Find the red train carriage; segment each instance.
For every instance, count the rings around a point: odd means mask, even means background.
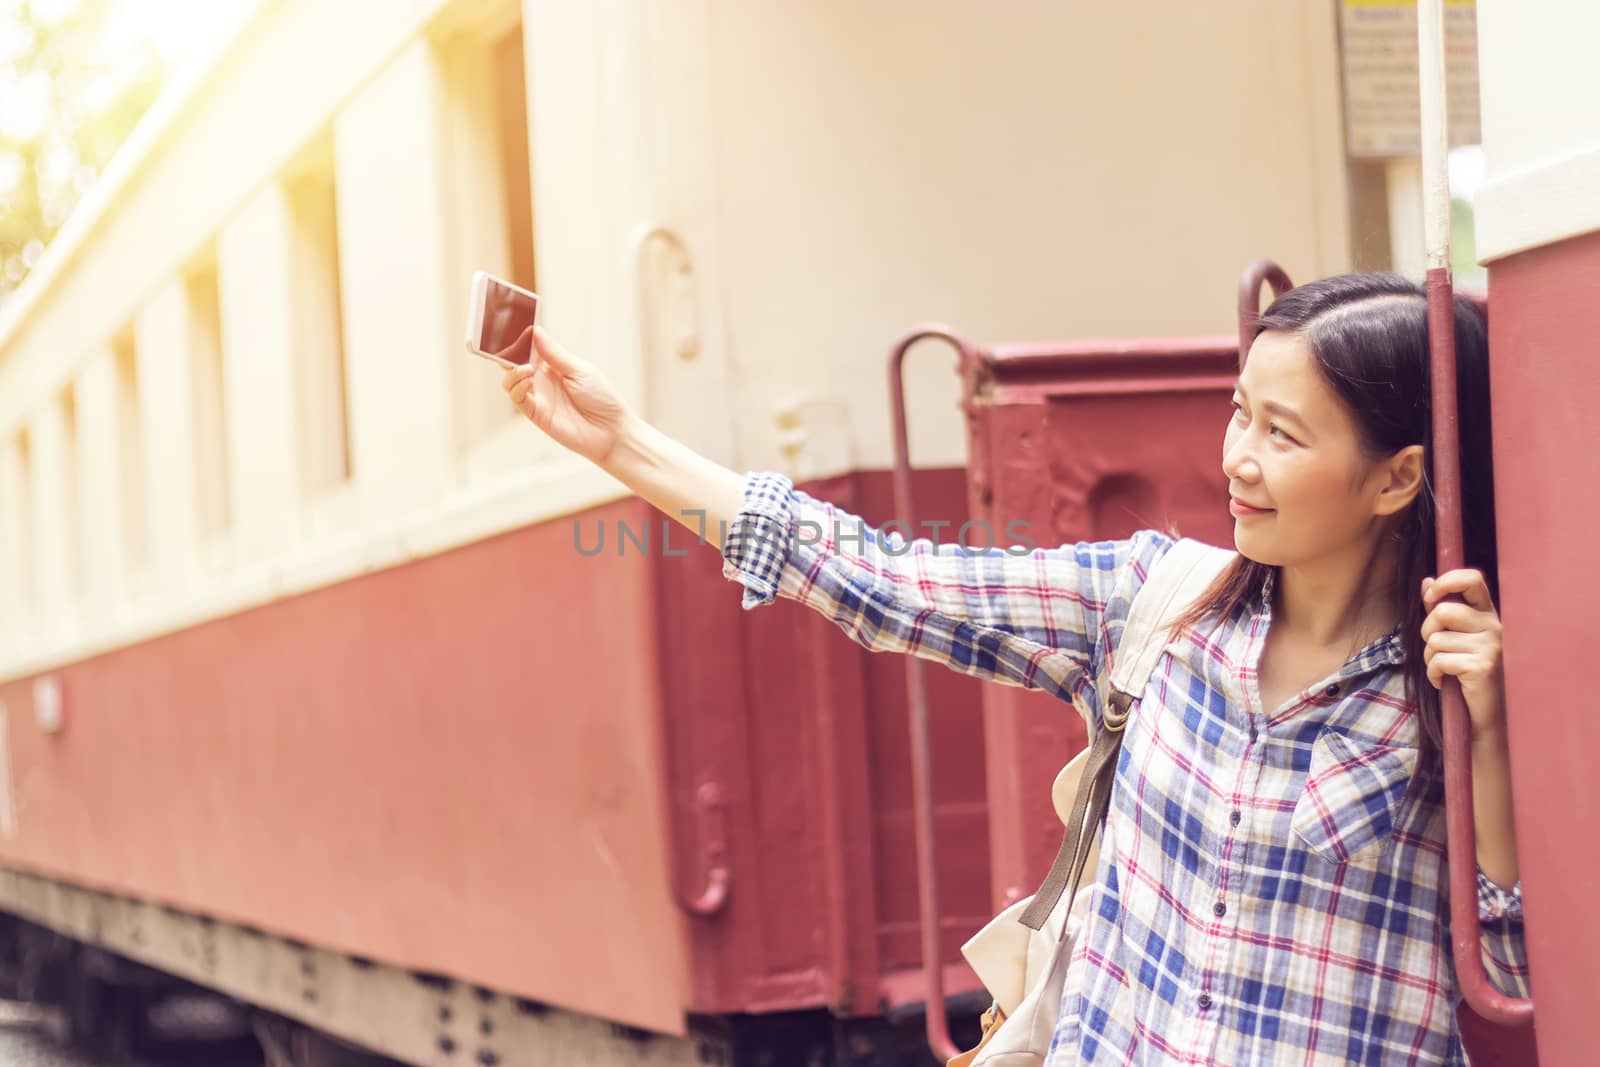
[[[14,765],[53,768],[28,784],[30,836],[18,837],[3,887],[19,914],[367,1045],[423,1063],[445,1043],[510,1056],[590,1017],[658,1029],[682,1004],[693,1020],[687,1041],[589,1032],[591,1056],[615,1056],[642,1040],[668,1060],[690,1045],[738,1057],[758,1047],[853,1048],[839,1062],[873,1062],[919,1042],[925,993],[915,820],[928,819],[936,842],[942,1002],[968,1027],[979,993],[956,948],[994,911],[1037,884],[1057,844],[1048,783],[1083,739],[1080,719],[1041,695],[928,671],[923,705],[907,700],[906,663],[850,645],[826,619],[795,609],[746,617],[718,574],[719,560],[636,502],[575,517],[573,525],[520,532],[13,683],[0,694],[13,715],[32,719],[45,699],[61,700],[62,733],[13,732]],[[980,349],[944,330],[908,337],[942,336],[963,356],[972,467],[916,474],[914,514],[952,525],[1027,521],[1031,537],[1065,541],[1118,537],[1152,525],[1218,541],[1230,536],[1213,504],[1225,489],[1212,453],[1239,359],[1234,336],[1008,345]],[[607,675],[561,670],[633,614],[660,642]],[[807,490],[871,520],[896,511],[886,474],[808,482]],[[516,671],[506,671],[497,635],[526,627],[525,594],[570,607],[537,627]],[[1473,1047],[1498,1062],[1533,1062],[1526,1033],[1473,1028]],[[913,714],[929,724],[933,805],[919,808],[908,725]],[[666,913],[647,887],[661,826],[674,890]],[[357,987],[386,1006],[365,1020],[319,1005]],[[70,866],[74,854],[104,863],[109,850],[128,880],[109,884]],[[249,966],[275,968],[281,980],[260,984],[244,975]],[[137,899],[159,877],[166,911]],[[525,702],[571,714],[505,714]]]

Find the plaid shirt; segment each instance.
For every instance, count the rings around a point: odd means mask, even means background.
[[[1403,695],[1403,648],[1398,627],[1278,709],[1261,707],[1256,669],[1271,619],[1271,579],[1259,602],[1182,637],[1162,659],[1126,727],[1086,925],[1076,942],[1050,1060],[1104,1064],[1465,1064],[1454,1012],[1458,997],[1450,948],[1442,784],[1434,773],[1417,774],[1418,719]],[[784,474],[755,471],[744,478],[744,504],[723,546],[724,575],[743,584],[746,610],[785,596],[822,612],[868,650],[912,653],[968,675],[1043,691],[1072,702],[1097,728],[1107,668],[1137,589],[1173,538],[1147,529],[1126,540],[1076,543],[1051,549],[969,548],[877,531],[858,518],[795,489]],[[1478,872],[1483,955],[1493,983],[1508,993],[1527,995],[1520,885],[1504,892]]]

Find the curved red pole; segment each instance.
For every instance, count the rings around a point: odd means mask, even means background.
[[[1254,334],[1254,326],[1260,314],[1260,290],[1264,283],[1270,283],[1275,297],[1292,288],[1292,283],[1284,270],[1272,260],[1260,259],[1247,266],[1240,279],[1238,299],[1239,365],[1242,371]]]
[[[1433,473],[1436,503],[1437,575],[1464,565],[1452,283],[1450,268],[1449,192],[1446,172],[1445,71],[1442,0],[1420,0],[1418,11],[1425,238],[1428,261],[1426,291],[1430,346],[1433,416]],[[1441,690],[1448,866],[1453,953],[1458,985],[1468,1004],[1488,1021],[1511,1025],[1531,1026],[1534,1017],[1532,1000],[1504,995],[1490,983],[1483,963],[1477,910],[1476,843],[1472,788],[1469,715],[1457,678],[1446,676]]]
[[[1507,996],[1490,983],[1482,958],[1477,900],[1476,841],[1471,769],[1470,718],[1457,678],[1446,676],[1440,694],[1442,714],[1448,868],[1453,949],[1458,984],[1465,999],[1485,1019],[1502,1024],[1528,1026],[1534,1021],[1532,1000]],[[1433,398],[1433,472],[1436,503],[1437,575],[1464,565],[1457,413],[1452,283],[1448,266],[1429,268],[1426,280]]]
[[[926,990],[926,1035],[931,1050],[938,1061],[946,1061],[959,1053],[950,1036],[945,1001],[942,965],[941,910],[936,868],[933,775],[923,660],[907,656],[907,675],[915,817],[914,823],[918,879],[921,956]],[[907,332],[895,345],[891,354],[889,371],[895,457],[894,488],[896,516],[908,522],[913,513],[911,475],[902,367],[909,349],[920,340],[935,338],[944,340],[957,350],[963,382],[978,358],[973,345],[947,327],[930,323]]]

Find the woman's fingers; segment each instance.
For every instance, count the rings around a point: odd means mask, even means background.
[[[509,392],[523,379],[530,378],[538,369],[538,361],[531,361],[527,364],[508,368],[503,378],[503,388]]]
[[[1444,653],[1427,657],[1426,675],[1430,683],[1437,689],[1442,689],[1443,678],[1446,673],[1443,668],[1447,665],[1455,666],[1443,658]]]
[[[1459,568],[1447,572],[1436,578],[1425,578],[1422,591],[1425,610],[1431,610],[1439,600],[1454,593],[1460,595],[1467,604],[1480,611],[1493,611],[1494,607],[1484,578],[1481,571],[1469,568]]]
[[[1421,631],[1423,642],[1429,642],[1438,634],[1451,632],[1477,634],[1484,633],[1497,637],[1501,625],[1482,573],[1476,569],[1460,568],[1445,573],[1437,578],[1425,577],[1421,589],[1426,616]],[[1445,599],[1459,594],[1461,600]]]
[[[1436,652],[1428,658],[1427,676],[1436,689],[1442,688],[1443,679],[1446,675],[1456,677],[1463,687],[1463,696],[1468,696],[1469,711],[1471,712],[1473,700],[1467,691],[1470,687],[1475,694],[1479,685],[1484,684],[1479,680],[1490,675],[1494,670],[1496,661],[1492,655],[1475,650],[1455,652]]]
[[[546,367],[536,368],[532,373],[519,378],[509,391],[513,401],[520,404],[525,397],[539,396],[541,379],[547,382],[551,379]],[[547,371],[541,377],[541,371]]]
[[[1420,633],[1424,641],[1423,655],[1430,684],[1441,689],[1445,676],[1456,676],[1475,726],[1497,722],[1503,706],[1501,624],[1481,571],[1461,567],[1434,578],[1424,578],[1421,591],[1427,615]],[[1459,595],[1460,601],[1445,598]]]
[[[1492,647],[1486,635],[1474,633],[1464,633],[1440,630],[1434,633],[1424,642],[1424,657],[1428,658],[1443,653],[1474,653]]]
[[[1468,605],[1453,601],[1437,605],[1426,616],[1421,631],[1421,636],[1425,642],[1433,633],[1442,631],[1477,632],[1495,630],[1498,626],[1498,616],[1476,610]]]
[[[548,363],[553,371],[563,377],[567,377],[581,373],[588,369],[586,362],[575,356],[552,338],[542,326],[534,325],[533,330],[534,345],[540,361]]]
[[[524,364],[531,363],[532,339],[532,326],[526,328],[506,347],[495,353],[498,358],[513,364]]]
[[[1482,709],[1482,694],[1495,684],[1500,658],[1500,647],[1482,641],[1469,639],[1478,635],[1452,635],[1438,634],[1424,647],[1424,659],[1428,676],[1435,688],[1439,688],[1445,675],[1456,676],[1461,683],[1471,711]]]

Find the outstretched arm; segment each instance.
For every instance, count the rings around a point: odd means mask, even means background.
[[[754,608],[782,597],[799,601],[829,617],[856,642],[873,651],[908,652],[972,676],[1046,692],[1074,703],[1091,719],[1099,708],[1092,683],[1100,648],[1124,618],[1133,593],[1172,540],[1157,531],[1142,531],[1128,540],[1072,543],[1049,549],[1025,546],[979,548],[921,538],[910,540],[893,531],[875,529],[856,516],[794,488],[786,475],[759,471],[745,477],[743,505],[724,551],[724,575],[745,584],[744,607]]]
[[[1104,630],[1126,615],[1126,603],[1171,539],[1149,530],[1127,540],[1076,543],[1048,549],[1014,545],[983,550],[875,530],[853,515],[795,489],[787,477],[770,471],[740,475],[671,438],[632,413],[598,369],[535,328],[533,364],[507,372],[505,387],[524,414],[559,443],[596,463],[658,509],[719,548],[725,561],[724,574],[745,585],[744,607],[754,608],[784,595],[827,615],[864,648],[913,654],[970,675],[1051,693],[1091,711],[1099,707],[1090,683]]]

